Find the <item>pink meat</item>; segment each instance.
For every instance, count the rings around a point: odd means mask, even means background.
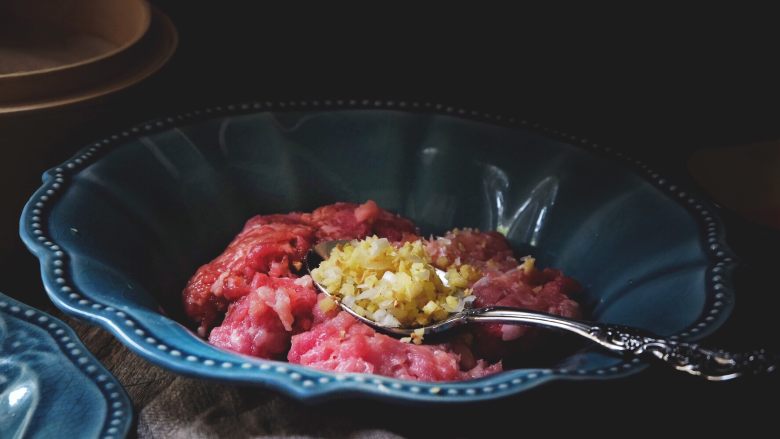
[[[321,241],[347,239],[360,239],[368,236],[371,230],[371,223],[373,217],[362,214],[358,217],[355,212],[359,205],[351,203],[335,203],[335,204],[324,206],[314,210],[310,217],[312,223],[317,227],[316,238]]]
[[[189,281],[182,294],[186,314],[199,324],[198,333],[204,337],[226,312],[229,303],[249,293],[248,285],[255,273],[263,273],[272,276],[290,276],[292,271],[300,267],[300,263],[315,240],[344,239],[361,238],[374,233],[395,241],[417,239],[416,230],[412,222],[379,208],[375,202],[370,200],[363,204],[337,203],[321,207],[310,214],[297,212],[286,214],[258,215],[248,220],[243,229],[222,254],[209,263],[202,266]]]
[[[308,220],[317,228],[316,236],[319,241],[347,239],[361,239],[373,234],[387,238],[392,241],[413,240],[417,239],[417,230],[413,223],[407,219],[379,208],[374,201],[370,200],[361,205],[350,203],[337,203],[321,207],[312,212]]]
[[[472,229],[456,229],[447,233],[443,236],[427,242],[426,248],[431,257],[434,264],[439,268],[445,269],[452,265],[458,266],[462,264],[468,264],[477,268],[485,274],[507,271],[517,266],[518,262],[513,256],[512,250],[504,236],[497,232],[482,232]]]
[[[229,305],[223,324],[214,328],[209,337],[209,342],[216,346],[243,354],[266,358],[281,358],[289,347],[291,335],[308,330],[312,324],[312,309],[317,299],[310,277],[295,278],[273,278],[257,272],[250,286],[251,292]]]
[[[380,334],[337,309],[325,313],[316,302],[324,299],[316,294],[309,277],[296,278],[294,273],[312,244],[320,240],[361,238],[374,234],[397,242],[419,239],[417,229],[411,221],[379,208],[372,200],[363,204],[337,203],[322,207],[311,213],[254,216],[221,255],[198,270],[182,293],[187,316],[200,323],[198,331],[203,337],[222,318],[222,323],[211,331],[208,341],[216,346],[252,356],[280,359],[286,355],[291,362],[331,371],[369,373],[404,379],[434,381],[446,381],[472,379],[502,371],[502,361],[535,335],[525,327],[506,325],[478,325],[442,345],[412,345]],[[524,270],[514,258],[508,242],[499,233],[457,229],[426,244],[433,260],[443,269],[451,265],[470,264],[481,270],[485,276],[473,285],[476,306],[502,305],[537,310],[570,317],[579,317],[579,305],[568,296],[579,291],[579,285],[556,270]]]
[[[195,321],[199,322],[198,332],[202,337],[216,323],[226,310],[229,302],[244,296],[249,293],[249,284],[256,273],[266,273],[272,276],[290,276],[291,265],[299,265],[309,248],[314,237],[314,228],[301,221],[302,214],[258,216],[249,219],[244,228],[223,253],[209,263],[200,267],[184,289],[182,294],[186,314]]]
[[[512,307],[544,312],[577,319],[580,315],[579,304],[568,296],[579,292],[581,288],[577,282],[570,278],[563,276],[560,271],[551,269],[540,270],[532,269],[526,272],[522,266],[504,273],[485,277],[473,284],[473,294],[477,297],[473,305],[480,307],[495,305]],[[528,338],[532,329],[524,326],[491,324],[474,326],[473,333],[475,337],[474,348],[478,355],[488,359],[504,358],[512,352],[524,346],[512,342],[522,337]]]
[[[433,381],[453,381],[473,378],[501,371],[501,363],[490,366],[481,361],[469,370],[461,370],[461,356],[446,345],[417,345],[405,343],[377,332],[356,320],[345,312],[340,312],[333,318],[315,326],[312,330],[294,336],[288,356],[288,361],[320,369],[341,372],[369,373],[402,379]]]
[[[340,307],[336,306],[332,307],[329,311],[323,311],[322,307],[321,307],[319,302],[326,300],[330,300],[326,295],[322,294],[318,294],[318,301],[317,305],[312,309],[313,327],[318,325],[334,318],[340,311]]]
[[[380,237],[384,237],[393,242],[412,242],[419,239],[417,228],[410,220],[382,209],[381,208],[379,214],[373,222],[373,233]]]

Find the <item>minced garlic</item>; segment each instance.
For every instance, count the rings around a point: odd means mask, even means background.
[[[419,345],[423,343],[424,329],[420,328],[414,330],[409,337],[404,337],[400,339],[401,342],[408,343],[413,343]]]
[[[439,278],[422,241],[406,242],[398,248],[385,239],[374,236],[358,241],[354,241],[332,250],[328,259],[322,262],[318,268],[312,270],[312,278],[320,284],[333,296],[358,314],[387,327],[411,327],[422,326],[446,319],[451,313],[462,311],[466,303],[473,300],[469,290],[464,290],[480,273],[469,264],[451,268],[446,272],[447,286]],[[420,334],[410,338],[416,343],[422,342]],[[321,307],[331,306],[320,302]]]
[[[521,266],[525,273],[526,274],[530,274],[533,270],[535,266],[535,260],[536,259],[529,255],[522,258],[521,259],[522,263],[523,262]]]

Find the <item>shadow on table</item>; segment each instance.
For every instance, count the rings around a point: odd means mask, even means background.
[[[630,427],[636,432],[662,432],[694,426],[702,432],[733,424],[749,413],[753,421],[770,422],[770,406],[759,401],[776,393],[778,377],[721,384],[708,383],[662,370],[650,370],[643,377],[597,383],[575,382],[547,385],[508,399],[477,404],[428,407],[409,407],[364,400],[331,401],[315,405],[306,405],[269,391],[247,388],[233,388],[214,383],[178,378],[140,413],[138,433],[140,437],[232,437],[305,436],[334,438],[451,437],[516,437],[527,435],[594,432],[596,428],[618,433]],[[762,422],[755,422],[745,428],[759,428]]]

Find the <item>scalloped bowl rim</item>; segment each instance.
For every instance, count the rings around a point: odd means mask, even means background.
[[[507,397],[552,380],[605,379],[628,376],[644,369],[648,365],[637,359],[626,359],[616,366],[603,369],[515,369],[478,379],[459,382],[421,382],[394,379],[376,375],[326,372],[299,365],[229,353],[236,361],[225,361],[186,354],[171,346],[160,343],[144,331],[141,319],[134,319],[122,311],[90,299],[61,270],[67,263],[67,255],[46,233],[46,204],[68,187],[66,176],[97,160],[106,148],[142,136],[164,131],[182,124],[190,124],[220,117],[263,112],[364,110],[397,111],[439,115],[530,131],[589,151],[617,162],[680,205],[695,219],[702,239],[707,236],[708,275],[705,290],[708,300],[697,321],[684,330],[672,335],[673,339],[688,341],[698,340],[719,328],[729,316],[734,304],[733,273],[737,260],[725,241],[724,227],[713,206],[693,192],[681,188],[640,161],[589,141],[513,117],[467,110],[457,107],[411,101],[343,100],[264,102],[252,102],[208,108],[145,122],[86,146],[65,162],[43,173],[43,184],[25,205],[20,220],[20,236],[31,252],[39,259],[44,286],[52,302],[64,312],[96,324],[109,331],[136,354],[157,365],[187,376],[272,388],[303,401],[312,402],[340,397],[357,396],[393,402],[416,403],[461,403]]]

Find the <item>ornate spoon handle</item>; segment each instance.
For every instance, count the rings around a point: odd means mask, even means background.
[[[626,355],[655,358],[678,370],[713,381],[729,380],[741,376],[773,372],[778,367],[778,357],[763,350],[745,353],[734,353],[704,348],[694,343],[679,342],[658,336],[633,328],[618,325],[604,324],[574,320],[547,314],[500,307],[469,309],[463,313],[463,320],[471,322],[513,324],[520,324],[559,329],[577,334],[594,342],[614,352]]]
[[[695,343],[679,342],[655,336],[643,334],[635,329],[612,325],[594,325],[591,329],[590,338],[611,350],[646,357],[654,357],[679,370],[713,381],[721,381],[728,380],[745,375],[752,375],[771,372],[777,368],[777,359],[763,349],[752,352],[736,353],[705,348]]]

